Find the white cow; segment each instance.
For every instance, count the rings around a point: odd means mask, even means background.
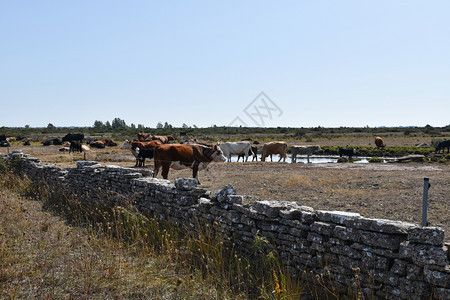
[[[307,155],[307,160],[309,164],[309,158],[314,152],[319,151],[321,150],[320,146],[316,145],[312,146],[301,146],[295,145],[291,147],[291,153],[292,163],[296,163],[296,156],[299,155]]]
[[[231,156],[234,155],[244,155],[245,157],[245,161],[249,160],[248,159],[249,154],[249,150],[251,154],[251,145],[249,141],[241,141],[239,142],[233,142],[217,143],[217,144],[223,152],[223,154],[227,159],[228,162],[231,162]]]

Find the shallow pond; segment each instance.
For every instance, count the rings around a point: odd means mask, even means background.
[[[337,163],[339,157],[337,156],[310,156],[309,161],[309,163]],[[354,157],[353,159],[353,163],[369,163],[369,161],[370,157]],[[305,156],[297,156],[297,160],[296,158],[297,163],[307,163],[308,161],[307,157]],[[386,163],[393,160],[392,158],[387,158],[381,157],[382,160],[383,158],[383,163]],[[278,162],[278,161],[280,157],[279,155],[273,155],[273,162]],[[286,159],[286,163],[291,163],[292,161],[290,154]],[[232,162],[237,162],[237,156],[232,156],[231,159]],[[251,156],[250,155],[248,161],[249,161],[253,160]],[[266,161],[270,162],[270,157],[265,159],[267,160]],[[258,156],[258,161],[260,161],[260,156]],[[242,158],[240,160],[242,163]]]

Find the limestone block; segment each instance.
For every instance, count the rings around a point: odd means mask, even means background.
[[[415,264],[423,266],[430,265],[445,266],[449,264],[448,257],[448,248],[445,246],[440,246],[442,247],[431,245],[414,243],[406,241],[401,244],[400,251],[400,257],[412,259]]]
[[[331,236],[333,233],[334,225],[329,223],[315,221],[311,226],[311,231],[316,232],[322,235]]]
[[[415,227],[408,230],[408,239],[410,242],[428,244],[439,246],[442,246],[444,241],[444,232],[441,228],[435,227]]]
[[[400,248],[400,243],[406,239],[406,236],[402,235],[392,234],[387,234],[375,232],[361,230],[360,232],[361,242],[367,245],[371,246],[380,247],[396,251]]]
[[[176,180],[175,178],[174,184],[177,189],[186,191],[195,189],[196,188],[198,184],[198,180],[195,178],[177,178]]]
[[[333,229],[333,236],[334,236],[339,239],[346,241],[351,241],[358,242],[360,239],[359,230],[356,229],[351,227],[337,226]]]
[[[325,222],[331,222],[343,225],[345,220],[356,220],[362,217],[359,213],[355,213],[338,211],[331,211],[317,210],[316,213],[319,220]]]
[[[407,234],[409,229],[413,228],[418,226],[413,224],[404,222],[388,220],[380,219],[376,219],[360,218],[358,219],[350,219],[344,220],[344,225],[364,230],[392,234]]]

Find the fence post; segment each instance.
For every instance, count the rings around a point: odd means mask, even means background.
[[[429,178],[425,177],[424,180],[423,200],[422,215],[422,227],[426,227],[428,224],[427,219],[427,215],[428,197],[428,190],[430,187]]]

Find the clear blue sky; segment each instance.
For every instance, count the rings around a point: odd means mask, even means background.
[[[0,126],[21,127],[26,125],[41,127],[51,123],[56,126],[92,126],[95,120],[106,122],[118,117],[130,124],[155,127],[158,122],[167,122],[175,126],[184,124],[202,127],[243,123],[256,127],[255,121],[263,121],[265,126],[315,127],[364,126],[444,126],[450,124],[450,1],[297,1],[117,1],[107,0],[85,1],[0,1],[0,93],[1,109]],[[269,99],[256,98],[262,91]]]

